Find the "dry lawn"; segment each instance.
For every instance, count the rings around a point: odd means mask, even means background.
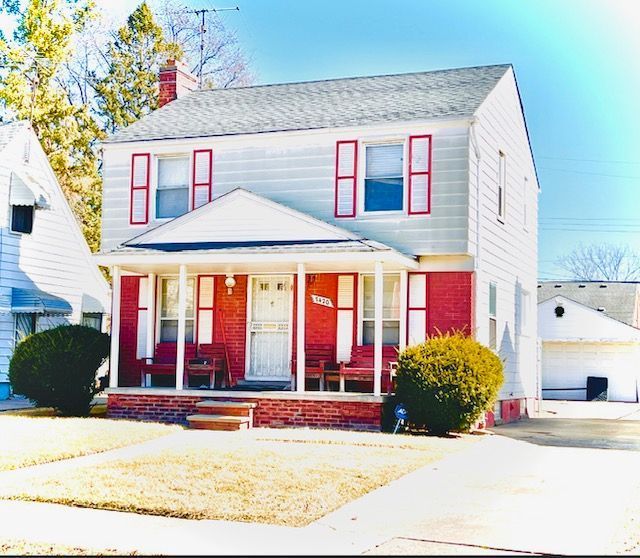
[[[91,556],[114,555],[122,555],[122,553],[112,549],[102,550],[89,549],[57,544],[55,543],[51,544],[47,543],[18,540],[4,540],[0,542],[0,556],[19,556],[32,555],[39,556],[50,555],[57,556],[74,555]]]
[[[4,413],[0,415],[0,437],[1,441],[0,462],[0,471],[8,470],[100,452],[141,442],[175,432],[181,427],[150,423],[90,418],[33,417],[9,415]]]
[[[420,467],[468,445],[475,437],[465,436],[454,439],[346,432],[257,429],[244,433],[188,432],[169,449],[136,458],[109,462],[98,468],[81,468],[3,488],[0,497],[51,502],[72,505],[195,519],[217,519],[299,526],[303,526],[354,499]]]

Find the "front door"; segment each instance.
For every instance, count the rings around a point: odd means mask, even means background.
[[[291,332],[292,285],[291,276],[260,276],[251,278],[250,301],[249,309],[250,313],[248,322],[249,352],[248,364],[246,378],[253,380],[290,380]]]

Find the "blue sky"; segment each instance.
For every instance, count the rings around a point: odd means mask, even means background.
[[[514,64],[525,110],[542,190],[540,198],[540,277],[555,279],[567,275],[553,264],[556,258],[581,242],[627,243],[640,251],[640,135],[637,99],[640,95],[640,0],[298,0],[185,0],[192,7],[240,7],[240,12],[221,13],[228,27],[236,31],[243,46],[252,59],[258,84],[360,75],[392,73],[509,62]],[[137,3],[129,0],[97,0],[110,14],[124,17]]]

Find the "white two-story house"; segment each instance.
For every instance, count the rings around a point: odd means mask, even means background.
[[[7,398],[11,392],[8,377],[9,363],[16,344],[29,334],[63,324],[80,323],[106,331],[106,317],[110,311],[110,288],[92,257],[79,225],[68,204],[46,156],[28,122],[0,123],[0,399]]]
[[[114,297],[109,410],[110,415],[183,421],[201,400],[223,398],[257,402],[253,423],[379,428],[383,394],[391,390],[395,352],[439,332],[462,330],[495,349],[505,361],[506,376],[495,418],[509,420],[525,412],[536,396],[536,342],[537,178],[514,71],[510,64],[395,75],[197,91],[193,79],[180,64],[171,62],[160,71],[160,108],[102,144],[104,179],[103,247],[97,262],[112,267]],[[197,359],[208,353],[219,362],[222,375],[202,380]]]

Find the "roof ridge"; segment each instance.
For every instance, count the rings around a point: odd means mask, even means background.
[[[454,68],[442,68],[431,70],[426,70],[407,72],[400,72],[370,75],[351,76],[309,80],[289,81],[274,83],[258,84],[224,88],[215,88],[196,90],[189,93],[191,95],[215,92],[232,91],[283,86],[298,85],[303,85],[341,81],[350,81],[379,78],[407,76],[429,74],[451,72],[484,68],[495,68],[504,67],[505,69],[514,65],[511,63],[503,63],[501,64],[490,64],[458,67]]]

